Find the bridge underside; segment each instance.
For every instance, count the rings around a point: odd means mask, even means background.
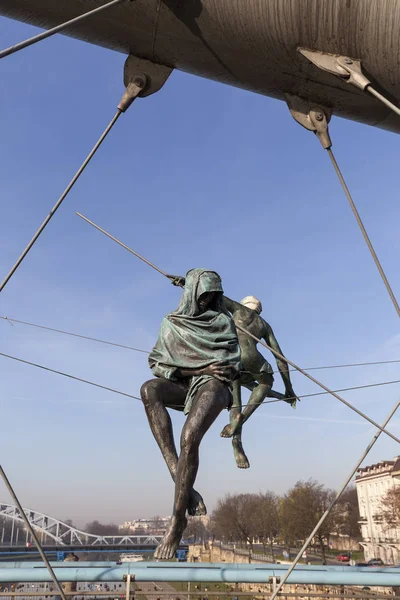
[[[397,0],[359,0],[355,1],[311,0],[249,0],[245,2],[237,0],[139,0],[125,3],[69,29],[67,34],[95,44],[150,60],[157,63],[283,100],[285,93],[304,97],[314,103],[333,108],[334,114],[399,132],[399,119],[374,98],[347,84],[339,78],[319,70],[297,52],[297,46],[362,59],[365,71],[393,98],[400,98],[400,72],[398,68],[398,58],[400,50],[400,7]],[[0,14],[46,28],[52,27],[104,4],[106,0],[69,0],[65,2],[50,0],[0,0]]]

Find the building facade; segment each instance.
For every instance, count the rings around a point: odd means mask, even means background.
[[[390,489],[400,485],[400,457],[396,457],[394,461],[384,461],[359,469],[355,482],[357,491],[360,515],[360,523],[362,539],[361,544],[364,549],[364,554],[367,561],[373,558],[381,558],[385,564],[400,564],[400,528],[390,526],[384,519],[382,515],[382,500]]]
[[[139,519],[131,521],[127,521],[122,524],[118,527],[120,531],[128,532],[132,534],[141,534],[162,535],[164,534],[169,521],[170,517],[159,517],[151,519]]]

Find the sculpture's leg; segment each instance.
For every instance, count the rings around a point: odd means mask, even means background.
[[[239,431],[239,427],[243,425],[253,413],[262,403],[266,397],[271,396],[281,399],[285,399],[284,395],[272,390],[273,380],[273,376],[264,372],[262,375],[262,383],[260,380],[252,392],[250,398],[244,409],[237,419],[235,424],[224,427],[225,437],[230,437]]]
[[[199,462],[199,446],[204,435],[223,409],[228,407],[231,399],[229,389],[221,382],[214,379],[204,384],[197,393],[183,429],[181,437],[181,452],[177,464],[175,484],[175,495],[173,515],[163,540],[156,550],[155,557],[159,559],[169,559],[173,557],[178,547],[187,523],[185,515],[191,490],[196,478]]]
[[[233,384],[233,394],[234,400],[230,414],[230,424],[224,427],[221,433],[221,437],[225,437],[227,438],[231,437],[238,432],[243,422],[241,394],[241,387],[245,387],[252,392],[260,385],[255,381],[250,381],[242,382],[242,380],[236,380]],[[242,448],[241,450],[243,455],[245,456]],[[236,447],[240,447],[238,443]],[[243,468],[248,468],[245,465]]]
[[[263,383],[259,382],[259,384],[252,392],[250,396],[249,400],[247,404],[242,412],[242,416],[241,425],[245,423],[254,412],[262,403],[266,397],[270,396],[274,379],[272,375],[268,374],[263,374]],[[283,400],[284,396],[283,394],[278,394]],[[274,396],[276,397],[275,393],[274,391]]]
[[[242,446],[241,433],[241,424],[238,430],[238,425],[241,418],[242,405],[241,396],[241,385],[240,380],[235,380],[233,383],[233,403],[230,412],[230,425],[225,426],[220,435],[227,438],[232,436],[231,432],[236,430],[236,434],[232,437],[232,443],[235,460],[238,467],[244,469],[249,468],[250,464]]]
[[[239,427],[236,431],[232,438],[232,444],[235,460],[238,468],[242,469],[246,469],[250,467],[250,464],[242,444],[242,425],[239,425]]]
[[[249,404],[252,408],[248,412],[247,416],[242,413],[241,418],[242,419],[241,423],[236,430],[232,438],[232,442],[236,463],[238,467],[243,469],[251,467],[249,461],[245,453],[242,443],[242,432],[243,424],[263,401],[267,397],[273,397],[280,400],[284,400],[285,395],[270,389],[265,397],[264,395],[267,390],[260,390],[260,395],[257,399],[258,394],[253,395],[255,389],[262,386],[253,386],[253,392],[249,400]],[[252,402],[253,399],[254,405]]]
[[[233,401],[232,406],[229,413],[230,423],[229,425],[225,426],[220,435],[227,438],[232,436],[231,432],[237,428],[239,424],[241,416],[242,407],[241,394],[241,384],[239,378],[233,382]]]
[[[152,433],[161,451],[174,483],[175,481],[178,458],[173,433],[171,418],[166,408],[165,404],[172,407],[183,409],[186,395],[185,391],[173,382],[161,378],[157,378],[144,383],[141,389],[141,396]],[[192,489],[190,495],[190,500],[188,506],[188,511],[191,516],[207,514],[206,508],[203,500],[201,496],[197,491]]]
[[[266,397],[273,397],[280,400],[285,400],[285,395],[272,390],[273,378],[268,374],[263,374],[263,383],[260,384],[255,381],[241,384],[239,380],[234,382],[233,391],[234,400],[230,414],[230,424],[225,426],[221,434],[222,437],[232,437],[232,444],[235,458],[238,468],[245,469],[251,467],[243,447],[242,442],[242,426],[259,406],[260,406]],[[242,413],[241,411],[242,404],[241,399],[241,387],[242,385],[252,391],[249,401]]]

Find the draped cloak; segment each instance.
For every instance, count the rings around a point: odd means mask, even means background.
[[[201,269],[193,269],[186,274],[185,286],[178,309],[164,317],[156,344],[149,356],[149,365],[154,375],[173,381],[178,381],[176,374],[177,370],[192,369],[200,369],[220,361],[225,361],[239,376],[240,368],[240,350],[235,326],[233,321],[224,309],[222,296],[223,292],[221,280],[217,273]],[[200,387],[213,378],[211,375],[191,376],[183,413],[188,414],[196,394]],[[206,311],[202,313],[198,303],[200,296],[207,292],[217,292],[213,301],[208,307]]]

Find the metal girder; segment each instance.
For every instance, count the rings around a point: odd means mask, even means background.
[[[51,538],[58,544],[62,546],[67,546],[71,544],[86,546],[128,545],[153,546],[157,546],[160,542],[163,536],[144,535],[104,536],[91,534],[80,530],[50,516],[31,509],[23,509],[31,525],[38,531]],[[0,506],[0,517],[6,518],[18,523],[24,523],[17,507],[16,506],[2,503]]]

